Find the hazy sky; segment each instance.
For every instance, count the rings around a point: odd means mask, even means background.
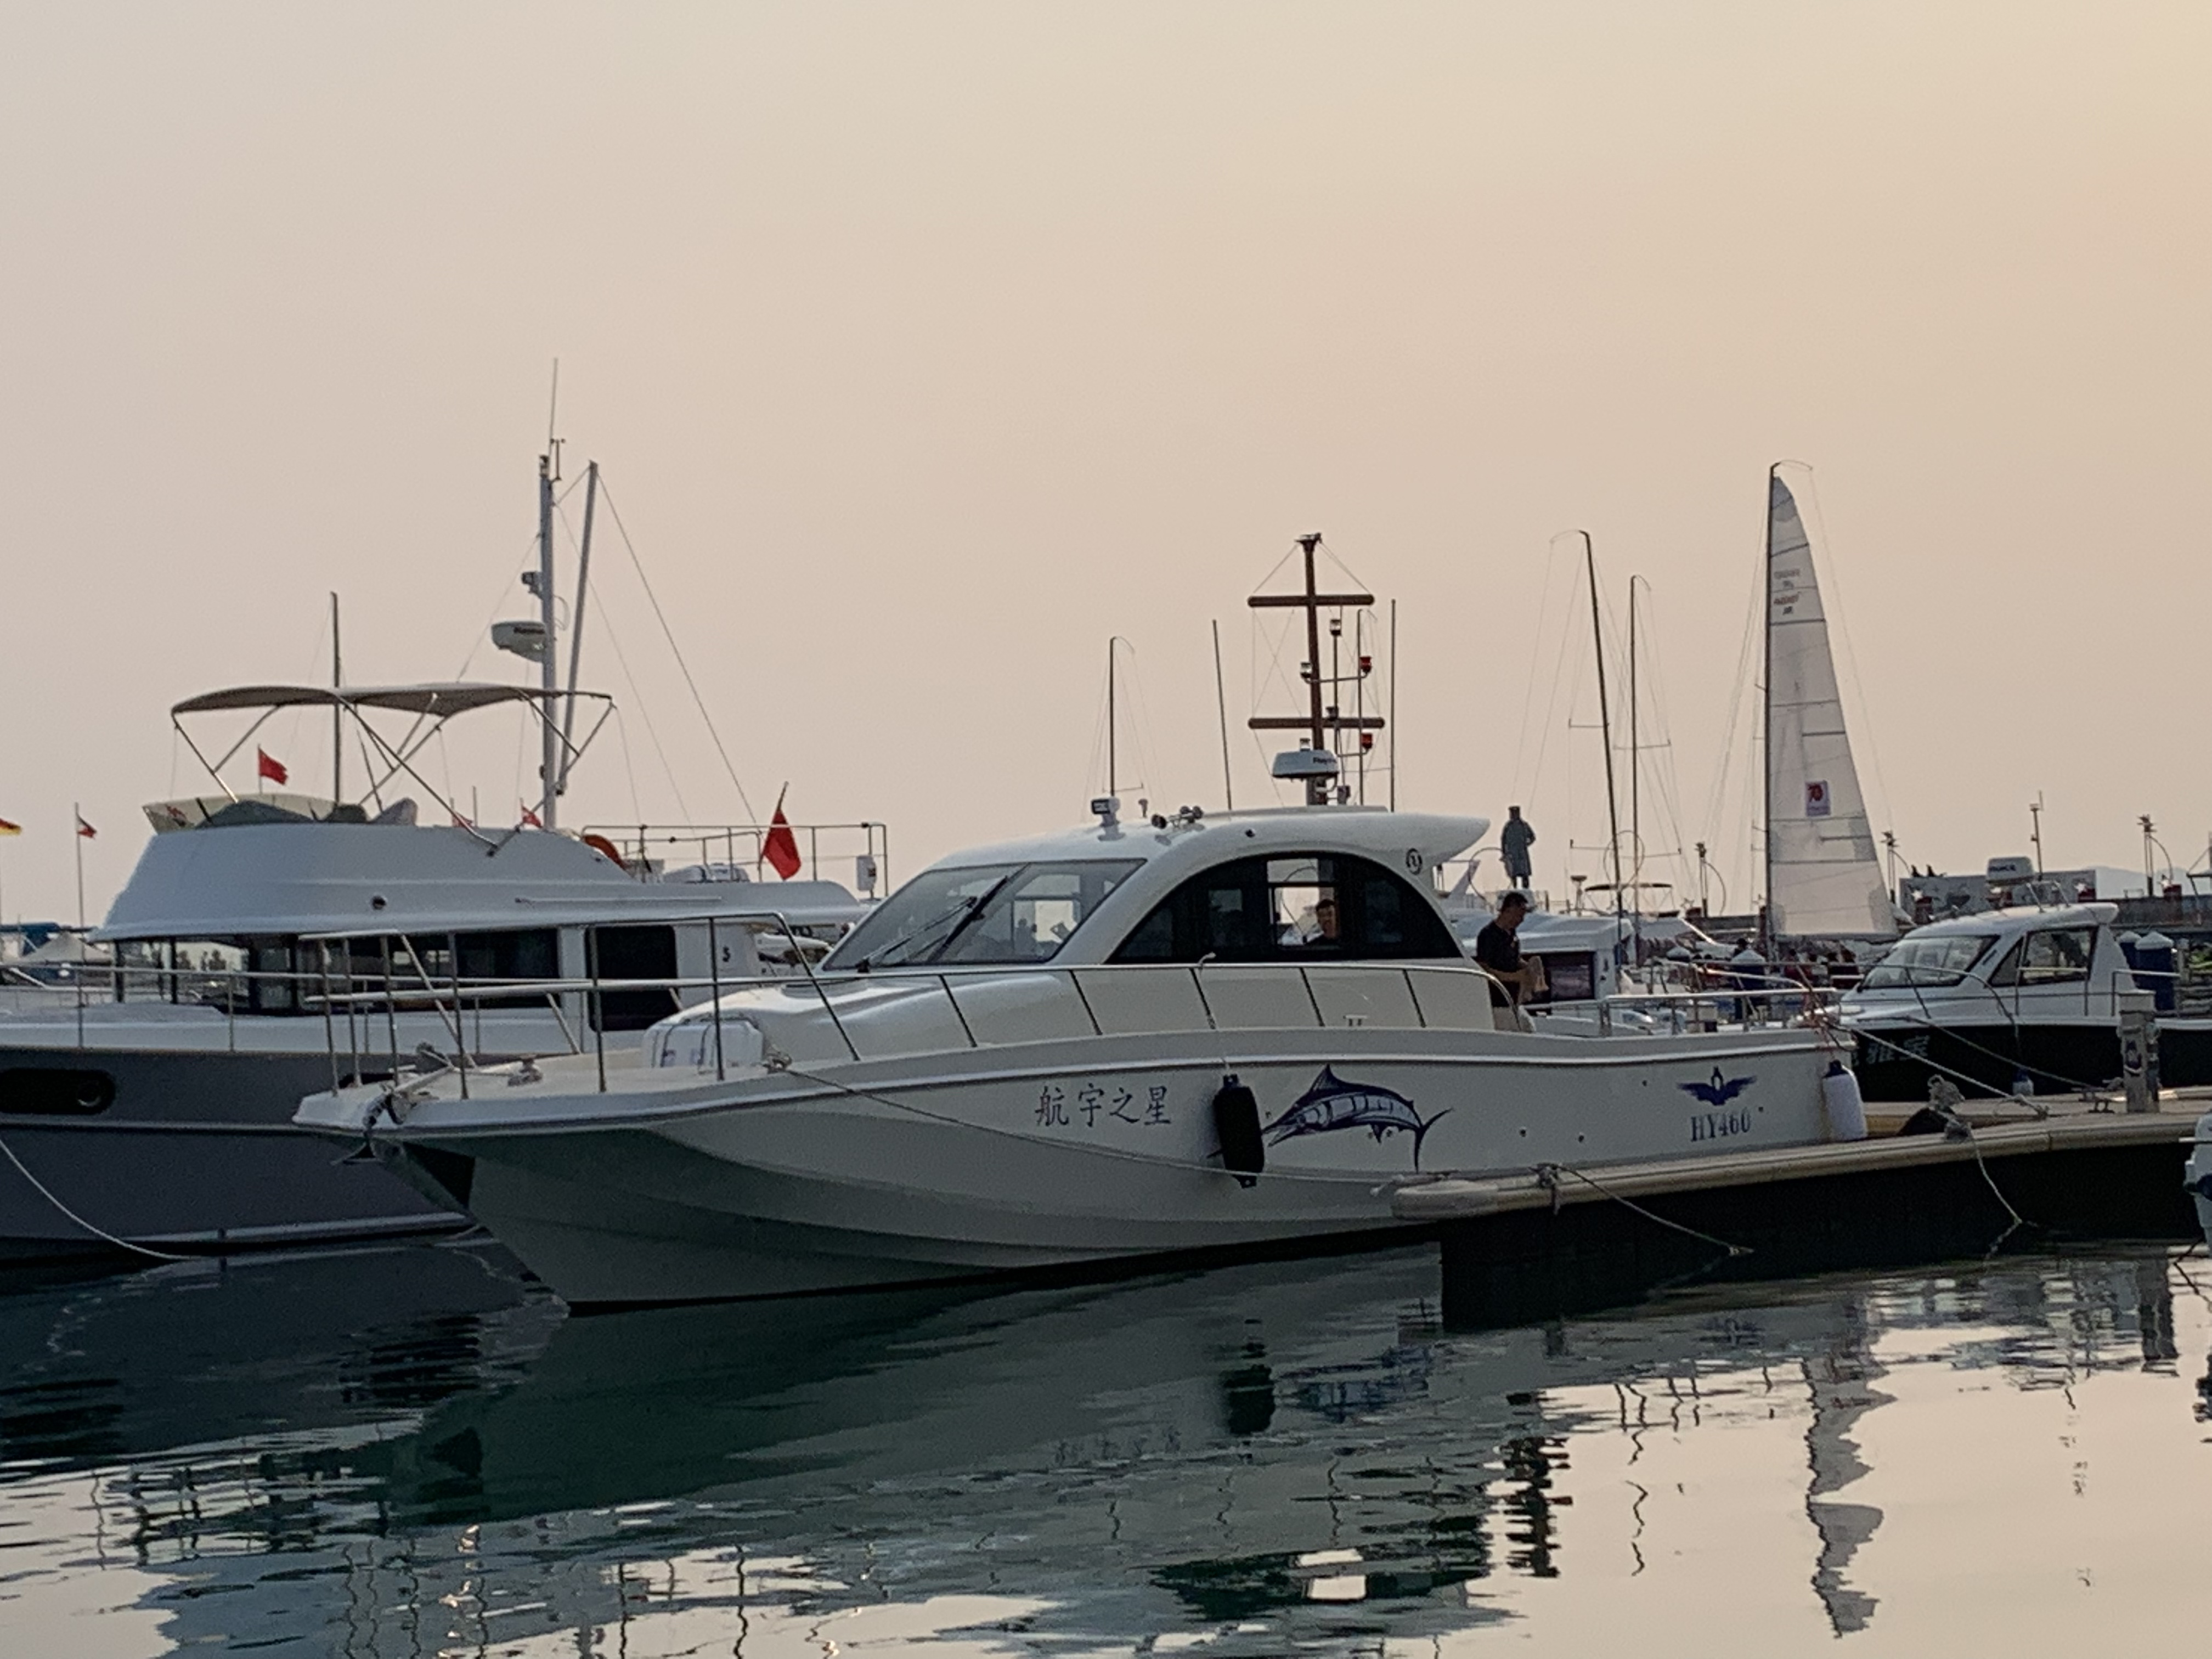
[[[2212,12],[2200,3],[1519,5],[63,5],[8,3],[0,125],[0,586],[10,669],[0,744],[0,872],[9,915],[72,913],[69,802],[85,802],[94,910],[121,883],[145,830],[138,803],[198,786],[167,732],[167,705],[209,686],[324,673],[325,592],[343,592],[352,678],[389,682],[453,675],[495,615],[519,615],[553,358],[572,474],[597,456],[757,807],[787,780],[795,818],[887,817],[897,874],[960,844],[1075,820],[1097,787],[1105,639],[1133,643],[1133,769],[1156,803],[1220,803],[1208,619],[1223,620],[1232,720],[1251,712],[1248,592],[1309,528],[1401,611],[1401,805],[1535,818],[1541,882],[1562,885],[1569,841],[1602,836],[1538,599],[1555,532],[1592,530],[1616,611],[1632,571],[1648,578],[1671,766],[1684,838],[1710,836],[1746,879],[1747,814],[1709,821],[1774,459],[1806,459],[1865,696],[1856,734],[1868,790],[1910,860],[1959,868],[2027,847],[2027,801],[2043,790],[2049,861],[2139,864],[2138,812],[2186,863],[2212,830],[2200,684],[2210,574],[2200,489],[2212,416]],[[586,677],[623,697],[629,763],[611,743],[580,775],[568,818],[731,817],[740,811],[621,553],[602,541],[607,617],[638,694],[592,618]],[[441,757],[497,817],[526,770],[511,726]],[[268,746],[319,783],[325,727],[275,722]],[[1264,763],[1239,736],[1239,800],[1263,798]],[[522,672],[483,648],[471,675]]]

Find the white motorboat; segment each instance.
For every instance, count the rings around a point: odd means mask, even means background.
[[[1908,933],[1841,1002],[1841,1022],[1856,1043],[1856,1069],[1869,1100],[1919,1100],[1939,1074],[1969,1090],[2002,1095],[2065,1093],[2115,1088],[2123,1073],[2123,1020],[2131,1012],[2148,1020],[2154,1012],[2155,990],[2141,983],[2113,924],[2118,908],[2109,902],[2002,908],[1935,922]],[[2155,1020],[2156,1087],[2212,1083],[2212,1018],[2160,1016]]]
[[[557,1058],[493,1078],[441,1073],[313,1096],[296,1121],[375,1148],[473,1214],[572,1303],[631,1304],[729,1297],[1087,1266],[1121,1258],[1288,1245],[1392,1230],[1392,1189],[1434,1171],[1513,1169],[1823,1140],[1823,1037],[1809,1029],[1611,1037],[1531,1032],[1492,998],[1497,984],[1465,957],[1440,911],[1430,871],[1480,839],[1484,821],[1334,805],[1121,823],[1106,799],[1095,826],[958,854],[928,869],[887,901],[810,978],[746,988],[659,1024],[629,1064]]]

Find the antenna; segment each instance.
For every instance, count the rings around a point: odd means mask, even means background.
[[[597,461],[587,463],[583,528],[580,540],[577,592],[572,609],[572,635],[567,700],[562,719],[559,783],[555,793],[564,793],[574,757],[572,740],[576,707],[582,640],[599,471]]]
[[[332,808],[343,803],[343,708],[334,701],[332,708],[333,743]],[[333,591],[330,595],[332,651],[331,684],[334,691],[343,688],[342,653],[340,635],[340,605],[338,594]]]
[[[556,803],[559,782],[559,737],[556,723],[555,696],[558,689],[558,667],[556,650],[556,624],[553,527],[554,505],[554,441],[549,439],[549,453],[540,458],[538,474],[539,555],[537,586],[542,631],[539,656],[541,687],[545,695],[537,708],[541,726],[541,780],[543,789],[539,816],[544,828],[550,831],[556,827]]]
[[[1119,635],[1109,635],[1107,684],[1108,703],[1108,763],[1109,771],[1107,795],[1110,798],[1118,798],[1117,740],[1117,723],[1115,666],[1116,646],[1127,642]]]
[[[1217,684],[1217,701],[1224,781],[1224,810],[1233,811],[1233,783],[1228,731],[1218,622],[1217,618],[1212,622],[1213,656]]]
[[[1393,811],[1396,811],[1398,772],[1396,756],[1397,727],[1396,701],[1398,655],[1397,647],[1398,600],[1394,597],[1390,602],[1389,681],[1387,693],[1387,715],[1389,734],[1389,807]]]
[[[557,357],[552,360],[551,385],[549,404],[547,453],[551,463],[553,478],[556,483],[560,477],[559,461],[560,440],[556,435],[559,362]]]
[[[2039,878],[2044,872],[2043,844],[2040,831],[2040,816],[2045,807],[2044,793],[2039,789],[2037,797],[2029,805],[2032,822],[2031,841],[2034,849],[2034,874]]]

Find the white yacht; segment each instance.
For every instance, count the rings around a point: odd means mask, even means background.
[[[2152,1012],[2154,990],[2140,983],[2113,925],[2118,908],[2109,902],[2002,908],[1935,922],[1909,933],[1841,1002],[1842,1024],[1856,1042],[1856,1070],[1869,1100],[1923,1099],[1933,1078],[1946,1076],[1969,1091],[2000,1094],[2069,1093],[2111,1088],[2122,1072],[2121,1018],[2131,1006]],[[2159,1079],[2169,1086],[2212,1082],[2212,1018],[2160,1016],[2155,1023]]]
[[[1528,1032],[1452,936],[1429,872],[1480,838],[1484,821],[1336,805],[1122,822],[1105,799],[1091,827],[963,852],[932,866],[884,902],[810,977],[742,989],[659,1023],[628,1066],[557,1057],[473,1085],[443,1073],[323,1093],[303,1102],[297,1121],[377,1149],[472,1213],[570,1302],[593,1305],[708,1299],[1086,1266],[1119,1258],[1281,1245],[1392,1229],[1392,1189],[1429,1173],[1674,1155],[1711,1143],[1750,1148],[1826,1139],[1821,1082],[1831,1057],[1813,1030],[1603,1037]]]
[[[465,1063],[637,1042],[643,1030],[725,981],[788,969],[767,957],[828,945],[866,913],[866,905],[835,881],[756,882],[741,866],[718,880],[665,880],[624,861],[607,837],[462,823],[420,823],[411,797],[343,805],[302,796],[215,796],[156,803],[146,810],[156,831],[94,939],[112,954],[112,965],[81,964],[70,979],[19,984],[0,1012],[0,1255],[52,1255],[123,1240],[144,1245],[238,1245],[343,1237],[452,1224],[453,1217],[366,1160],[344,1161],[288,1121],[301,1095],[338,1081],[390,1077],[404,1065]],[[390,771],[404,772],[447,718],[483,708],[546,703],[536,687],[448,684],[376,689],[257,686],[190,699],[174,714],[321,706],[366,727],[373,713],[400,715],[415,726]],[[301,941],[353,929],[342,949]],[[570,987],[501,992],[503,981]],[[450,994],[457,981],[467,992],[457,1018]]]

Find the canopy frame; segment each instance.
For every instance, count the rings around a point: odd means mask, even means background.
[[[538,817],[548,818],[552,799],[576,761],[587,750],[615,710],[608,694],[486,683],[452,683],[392,687],[348,688],[283,685],[239,687],[203,694],[180,702],[171,709],[173,729],[230,801],[240,799],[222,776],[222,769],[237,757],[280,708],[329,707],[338,720],[350,719],[363,743],[365,761],[372,746],[377,754],[363,769],[370,774],[362,797],[382,809],[384,787],[403,773],[447,812],[453,822],[494,848],[505,843],[485,835],[417,769],[415,760],[449,720],[461,714],[507,704],[524,704],[538,721],[558,762],[543,784]],[[196,742],[182,720],[185,714],[259,710],[246,732],[212,761]],[[580,741],[575,741],[560,716],[562,706],[579,697],[601,705]],[[413,720],[396,741],[388,738],[367,719],[371,709],[413,714]]]

